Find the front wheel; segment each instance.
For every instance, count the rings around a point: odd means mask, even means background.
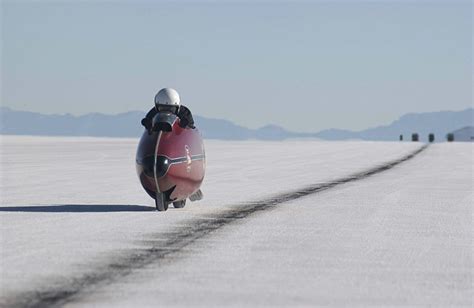
[[[182,201],[177,201],[173,202],[174,209],[175,208],[184,208],[186,203],[186,200],[180,200]]]
[[[165,198],[165,195],[162,193],[157,193],[155,199],[155,204],[157,211],[166,211],[168,208],[168,203]]]

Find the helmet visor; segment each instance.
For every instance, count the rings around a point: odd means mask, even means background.
[[[165,105],[159,104],[161,105],[156,105],[157,111],[160,112],[165,112],[175,114],[177,114],[178,110],[179,107],[174,105]]]

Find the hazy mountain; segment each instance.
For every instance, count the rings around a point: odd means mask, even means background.
[[[465,141],[474,142],[474,126],[467,126],[452,132],[454,136],[454,141]]]
[[[21,111],[17,111],[4,107],[0,107],[0,134],[23,135],[73,136],[127,137],[137,137],[142,134],[143,128],[140,123],[145,113],[141,111],[134,111],[112,115],[108,115],[97,113],[92,113],[77,117],[69,114],[61,115],[45,115],[37,113]],[[204,137],[210,139],[240,140],[251,139],[279,140],[291,137],[306,136],[306,134],[297,134],[289,132],[280,127],[271,125],[258,129],[254,130],[246,128],[225,120],[207,118],[199,116],[195,116],[195,122]]]
[[[340,140],[355,139],[370,140],[391,141],[398,140],[400,135],[403,135],[404,140],[411,140],[412,133],[418,133],[421,141],[426,141],[430,133],[435,134],[435,141],[444,141],[447,133],[451,132],[465,126],[472,126],[474,117],[474,109],[470,108],[462,111],[446,111],[423,113],[411,113],[404,115],[390,124],[367,129],[360,131],[353,131],[337,129],[332,129],[324,130],[314,135],[319,138],[329,140]]]
[[[329,140],[344,140],[351,139],[374,140],[398,140],[400,134],[404,135],[404,140],[409,140],[412,133],[418,133],[422,141],[427,140],[428,133],[434,133],[437,141],[444,141],[447,133],[452,132],[462,127],[473,126],[474,110],[470,108],[462,111],[445,111],[425,113],[412,113],[404,115],[389,125],[380,126],[360,131],[353,131],[338,129],[329,129],[314,133],[297,133],[288,131],[281,127],[274,125],[268,125],[258,129],[249,129],[226,120],[206,118],[199,116],[195,116],[196,125],[200,130],[205,138],[212,139],[239,140],[251,139],[272,140],[280,140],[288,138],[319,138]],[[143,131],[140,121],[146,112],[134,111],[113,115],[108,115],[97,113],[92,113],[81,116],[74,116],[69,114],[61,115],[45,115],[31,112],[17,111],[8,108],[0,107],[0,134],[29,135],[73,136],[135,137],[140,136]]]
[[[356,139],[360,139],[359,133],[357,132],[347,130],[339,129],[326,129],[315,134],[316,137],[327,140],[339,140]]]
[[[140,121],[144,113],[142,112],[129,112],[116,115],[108,115],[97,113],[92,113],[77,117],[69,114],[61,115],[45,115],[31,112],[17,111],[7,108],[0,108],[0,134],[32,135],[67,136],[97,136],[120,137],[137,137],[141,132]]]
[[[437,141],[445,140],[446,134],[460,128],[473,125],[474,113],[474,109],[470,108],[462,111],[446,111],[423,113],[410,113],[403,116],[389,125],[372,128],[358,132],[360,138],[366,140],[398,140],[399,135],[403,134],[405,140],[411,139],[411,133],[418,133],[421,141],[426,141],[429,133],[434,133]]]

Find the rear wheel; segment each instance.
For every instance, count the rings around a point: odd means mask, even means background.
[[[184,208],[186,203],[186,200],[180,200],[182,201],[177,201],[173,202],[174,209],[175,208]]]

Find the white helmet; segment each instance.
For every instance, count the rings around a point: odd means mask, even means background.
[[[180,105],[180,99],[179,95],[177,91],[171,88],[162,88],[155,96],[155,105],[158,109],[158,105],[166,105],[174,107],[179,107]]]

